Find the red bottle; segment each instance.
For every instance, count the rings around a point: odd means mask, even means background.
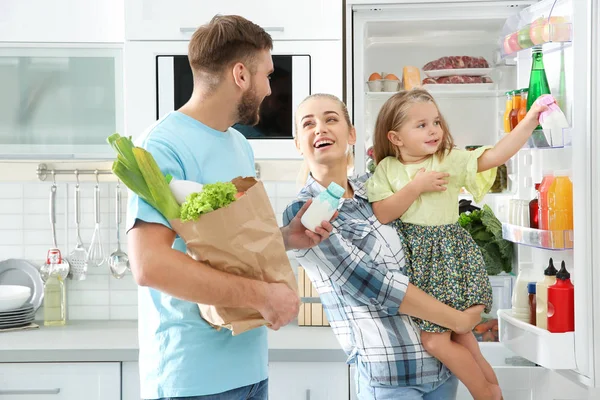
[[[539,195],[540,183],[536,183],[535,186],[536,193],[536,197],[529,202],[530,227],[531,228],[533,228],[538,229],[539,225],[538,223],[539,213],[539,199],[538,201]]]
[[[555,333],[574,332],[574,287],[570,280],[570,275],[566,269],[564,260],[562,261],[560,269],[556,276],[556,283],[548,288],[548,321],[547,328],[549,332]]]

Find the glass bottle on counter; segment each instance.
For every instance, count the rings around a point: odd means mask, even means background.
[[[512,103],[512,108],[510,114],[510,125],[511,131],[517,126],[518,122],[518,115],[520,104],[521,99],[521,95],[519,91],[515,90],[514,92],[513,90]]]
[[[550,89],[545,71],[542,47],[540,46],[536,46],[532,48],[532,68],[530,74],[527,99],[527,111],[529,111],[532,105],[538,97],[544,94],[551,94]],[[542,129],[539,125],[536,129]]]
[[[512,110],[512,106],[513,102],[512,98],[513,94],[513,91],[509,91],[505,92],[506,97],[505,104],[505,110],[503,120],[503,124],[504,132],[506,133],[510,133],[511,131],[510,114]]]
[[[536,194],[535,198],[530,201],[529,204],[530,228],[539,229],[539,195],[540,183],[536,183],[535,186]]]
[[[517,115],[518,123],[520,123],[522,119],[526,116],[527,112],[527,108],[528,90],[527,88],[523,88],[525,89],[521,89],[521,95],[519,109]]]
[[[66,289],[60,266],[61,256],[58,250],[54,249],[49,252],[48,258],[49,262],[48,277],[44,285],[44,298],[43,302],[44,314],[44,326],[61,326],[66,324]]]

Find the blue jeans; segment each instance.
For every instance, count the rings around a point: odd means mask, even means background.
[[[444,381],[440,381],[433,383],[423,384],[415,386],[388,386],[390,387],[380,386],[375,387],[368,384],[369,380],[362,368],[356,368],[357,398],[360,400],[394,400],[398,399],[409,400],[455,400],[456,398],[458,383],[458,379],[453,375]]]
[[[187,397],[165,398],[160,400],[268,400],[268,378],[258,383],[238,388],[225,392],[217,394],[209,395]]]

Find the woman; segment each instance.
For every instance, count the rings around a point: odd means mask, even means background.
[[[334,334],[349,357],[347,362],[357,362],[357,390],[359,399],[395,399],[450,400],[455,398],[458,382],[443,365],[424,350],[419,339],[419,332],[409,316],[425,319],[460,333],[469,332],[479,321],[483,307],[479,306],[460,312],[436,300],[410,284],[404,273],[404,256],[400,240],[392,227],[378,222],[368,201],[364,184],[368,176],[352,179],[347,177],[350,154],[349,150],[356,140],[356,133],[350,122],[346,106],[333,95],[317,94],[306,98],[297,109],[295,145],[303,157],[310,173],[298,197],[284,212],[284,224],[289,223],[307,200],[315,197],[333,181],[345,189],[338,218],[333,221],[334,230],[329,239],[311,249],[295,251],[296,258],[306,271],[318,292]]]

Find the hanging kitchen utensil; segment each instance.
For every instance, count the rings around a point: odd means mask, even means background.
[[[129,262],[128,255],[121,250],[120,241],[121,206],[121,195],[119,182],[117,182],[116,191],[116,214],[117,248],[110,256],[108,260],[110,269],[113,276],[118,279],[122,278],[125,274],[129,267]]]
[[[67,260],[63,258],[57,245],[56,230],[56,212],[55,208],[56,200],[56,191],[57,189],[54,170],[52,173],[53,178],[53,182],[50,193],[50,205],[49,210],[52,233],[53,244],[53,248],[49,249],[45,264],[40,268],[40,272],[42,279],[46,280],[50,272],[56,269],[58,274],[64,279],[69,275],[69,264]]]
[[[94,199],[95,221],[95,228],[87,255],[86,262],[88,268],[93,267],[97,267],[103,265],[105,261],[101,240],[100,225],[100,192],[98,176],[98,171],[95,171],[96,179],[96,184],[94,190]]]
[[[86,278],[87,268],[86,257],[87,259],[87,251],[84,246],[80,234],[80,193],[79,174],[78,170],[75,170],[76,182],[74,193],[74,200],[76,236],[77,243],[75,249],[72,250],[68,257],[70,267],[69,278],[76,280],[83,280]]]

